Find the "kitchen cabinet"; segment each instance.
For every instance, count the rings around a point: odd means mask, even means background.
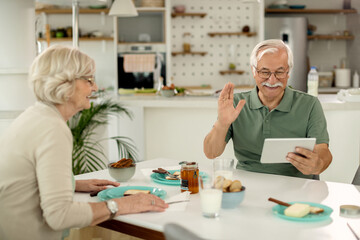
[[[114,52],[116,51],[113,34],[113,26],[114,24],[113,17],[108,16],[109,9],[107,8],[101,9],[79,8],[79,49],[84,52],[94,59],[96,63],[96,78],[99,89],[115,89],[115,81],[116,77]],[[72,37],[65,37],[61,38],[51,37],[47,38],[47,33],[50,33],[50,29],[55,29],[71,27],[72,25],[72,8],[67,6],[68,7],[63,7],[47,9],[39,9],[34,11],[36,12],[35,19],[35,31],[38,41],[38,50],[42,51],[50,45],[56,44],[60,44],[72,46]],[[87,37],[90,35],[95,35],[94,32],[97,32],[97,37]],[[46,30],[48,25],[49,26],[48,30]]]
[[[266,8],[265,10],[265,14],[267,15],[271,15],[278,14],[276,15],[293,14],[357,14],[357,10],[355,9],[302,9],[276,9]],[[355,36],[349,35],[342,35],[336,34],[338,35],[330,34],[317,34],[315,35],[310,35],[308,36],[308,40],[353,40]]]
[[[265,8],[265,15],[268,17],[306,17],[309,25],[313,25],[317,28],[313,29],[312,34],[307,36],[308,43],[307,54],[310,66],[316,66],[320,72],[330,72],[341,66],[341,61],[348,59],[348,50],[349,46],[354,45],[358,34],[354,31],[349,31],[348,20],[358,13],[357,9],[340,9],[339,1],[319,1],[320,3],[306,3],[307,5],[305,9],[273,9]],[[327,88],[325,89],[319,88],[319,92],[328,92],[335,93],[339,90],[335,88]],[[350,68],[350,65],[346,65],[345,68]],[[321,6],[325,6],[329,8],[321,8]]]
[[[38,21],[42,21],[43,25],[49,24],[53,29],[62,27],[63,29],[67,26],[71,26],[73,24],[68,21],[63,21],[64,17],[62,16],[68,16],[65,18],[71,19],[72,9],[70,8],[51,8],[49,9],[38,9],[35,11],[37,15]],[[99,15],[102,20],[96,24],[103,23],[99,25],[105,25],[105,19],[109,11],[109,8],[99,9],[83,8],[79,8],[79,14],[82,15],[86,14],[95,15]],[[37,35],[39,36],[39,33],[45,37],[38,37],[39,41],[46,41],[49,43],[53,41],[59,42],[60,41],[72,41],[72,37],[61,37],[57,38],[51,37],[49,40],[47,36],[50,36],[47,29],[42,32],[41,29],[37,29],[38,33]],[[83,36],[79,38],[79,41],[113,41],[113,37],[110,37],[111,32],[109,30],[101,37],[87,37]],[[93,23],[91,22],[86,25],[81,25],[80,30],[86,26],[87,30]],[[59,15],[51,19],[50,15]],[[82,35],[90,31],[83,30]],[[99,27],[95,26],[99,29],[104,29],[103,27]],[[60,25],[65,24],[67,25]]]
[[[117,34],[118,38],[118,43],[124,44],[145,43],[149,44],[154,43],[166,43],[166,16],[167,12],[165,7],[150,8],[146,7],[138,7],[137,10],[139,15],[137,17],[133,17],[117,18],[117,26],[115,30]],[[146,38],[142,39],[141,35],[142,36],[146,36]]]

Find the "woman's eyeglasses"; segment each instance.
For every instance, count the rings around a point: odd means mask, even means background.
[[[78,79],[82,79],[83,80],[88,81],[88,82],[92,88],[93,85],[94,87],[95,81],[95,77],[89,77],[81,76],[83,77],[79,77]]]

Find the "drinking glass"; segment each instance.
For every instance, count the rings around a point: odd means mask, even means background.
[[[213,162],[213,166],[215,177],[221,176],[225,178],[226,179],[232,180],[233,176],[234,165],[235,163],[234,159],[230,158],[215,158]]]
[[[207,178],[199,177],[199,188],[201,203],[202,214],[204,217],[211,218],[215,218],[219,216],[219,212],[221,208],[222,194],[223,194],[222,190],[222,186],[218,188],[215,188],[215,182],[214,184],[215,179],[213,175],[212,174],[208,174]]]

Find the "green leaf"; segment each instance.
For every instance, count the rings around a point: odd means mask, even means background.
[[[73,160],[72,165],[74,175],[85,173],[87,172],[100,170],[106,168],[105,159],[106,161],[106,156],[100,142],[104,140],[94,141],[92,138],[94,137],[96,129],[102,126],[106,126],[108,123],[109,116],[116,116],[122,114],[124,114],[132,120],[132,113],[118,103],[111,100],[106,100],[98,104],[91,104],[91,107],[80,112],[75,115],[67,122],[73,136],[73,151],[72,156]],[[119,157],[123,156],[127,156],[127,158],[131,158],[136,162],[137,151],[135,146],[129,138],[118,136],[116,137],[108,138],[105,140],[116,140],[119,153]]]

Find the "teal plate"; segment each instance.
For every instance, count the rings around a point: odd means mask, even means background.
[[[152,173],[150,176],[151,179],[155,182],[161,184],[177,186],[180,186],[180,180],[170,180],[166,179],[166,175],[164,174],[156,173]],[[204,172],[199,172],[200,176],[204,178],[207,178],[207,174]],[[172,174],[177,171],[180,172],[180,170],[170,170],[168,171]]]
[[[151,194],[152,194],[161,198],[162,199],[164,199],[167,193],[163,190],[155,187],[143,186],[124,186],[122,187],[110,188],[102,191],[97,194],[99,195],[97,195],[101,201],[105,201],[114,198],[119,198],[124,196],[124,192],[131,189],[140,190],[149,190]]]
[[[294,221],[307,222],[313,222],[326,220],[331,217],[330,216],[333,211],[330,207],[321,204],[310,202],[289,202],[290,204],[299,203],[307,204],[314,207],[318,207],[324,209],[324,212],[317,214],[309,214],[301,218],[285,216],[284,211],[287,207],[281,205],[277,205],[272,208],[274,214],[281,218],[288,220]]]

